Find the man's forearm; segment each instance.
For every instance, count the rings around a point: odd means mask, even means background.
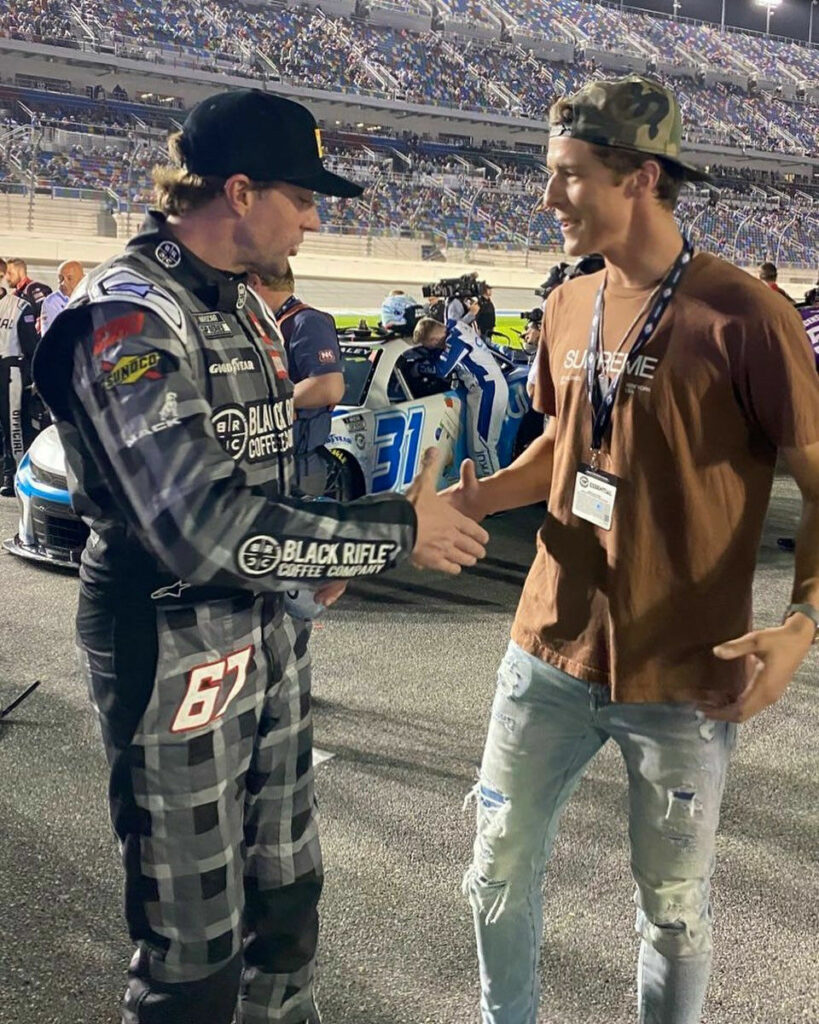
[[[553,417],[543,433],[507,468],[479,481],[481,500],[485,504],[488,514],[524,507],[539,501],[548,500],[553,468],[555,421]]]
[[[803,497],[803,506],[802,515],[796,538],[794,583],[792,603],[808,603],[819,609],[819,499]]]
[[[343,378],[341,374],[332,373],[306,378],[294,385],[294,404],[296,409],[303,408],[319,408],[336,404],[344,394]],[[337,378],[341,378],[340,383]]]

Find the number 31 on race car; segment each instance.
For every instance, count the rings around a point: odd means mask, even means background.
[[[392,410],[376,416],[374,468],[372,482],[372,493],[408,487],[415,476],[420,452],[425,414],[424,406],[416,406],[406,411]]]

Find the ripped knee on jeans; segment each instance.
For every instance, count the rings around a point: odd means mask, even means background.
[[[469,898],[474,909],[483,916],[487,925],[497,920],[506,906],[509,889],[509,882],[500,870],[501,877],[489,877],[499,875],[499,852],[494,844],[505,836],[505,827],[510,807],[510,798],[486,778],[479,778],[464,800],[464,810],[474,800],[477,806],[477,830],[473,863],[467,870],[463,879],[462,890]]]
[[[663,899],[650,901],[650,907],[644,911],[639,894],[636,900],[637,910],[636,930],[645,941],[666,958],[675,959],[710,954],[712,947],[712,910],[706,894],[704,904],[698,885],[693,890]]]
[[[506,907],[510,883],[506,880],[494,880],[487,877],[481,870],[479,865],[473,862],[464,874],[462,885],[462,891],[469,899],[470,903],[475,911],[483,916],[485,924],[489,925],[498,920]]]

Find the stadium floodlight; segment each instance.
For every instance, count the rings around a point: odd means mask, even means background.
[[[781,5],[782,0],[756,0],[757,6],[762,6],[767,9],[766,18],[766,35],[770,35],[770,21],[773,11]]]

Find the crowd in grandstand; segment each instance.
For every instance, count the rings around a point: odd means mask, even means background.
[[[819,52],[816,48],[744,33],[721,33],[716,26],[668,20],[578,0],[501,0],[497,5],[531,33],[571,41],[576,47],[573,65],[549,63],[511,41],[466,42],[445,32],[399,30],[371,24],[364,19],[330,17],[314,6],[247,6],[220,0],[113,0],[102,15],[97,5],[85,0],[78,5],[65,0],[21,0],[0,12],[0,32],[22,39],[89,45],[89,33],[98,45],[154,60],[190,60],[213,71],[227,65],[235,73],[279,78],[298,84],[335,91],[384,93],[411,101],[457,108],[496,110],[541,118],[552,98],[589,76],[583,53],[596,49],[625,51],[693,70],[709,66],[743,75],[766,76],[792,86],[800,80],[819,80]],[[693,80],[676,84],[683,104],[697,113],[690,123],[708,136],[744,144],[761,141],[770,148],[816,152],[819,124],[816,107],[747,93],[737,88],[696,86]],[[462,17],[482,8],[477,0],[462,0],[452,8]]]
[[[486,8],[477,0],[447,0],[444,16],[498,27],[498,8],[509,14],[513,28],[575,45],[573,63],[546,60],[513,39],[469,40],[437,30],[407,31],[331,15],[307,4],[294,7],[247,5],[217,0],[112,0],[103,13],[91,0],[11,0],[0,12],[0,33],[20,39],[68,44],[93,36],[99,45],[157,60],[189,57],[212,69],[221,65],[320,89],[385,95],[425,104],[498,111],[542,120],[555,97],[574,90],[584,79],[605,73],[595,65],[593,50],[630,50],[691,72],[693,63],[747,71],[793,83],[795,75],[819,79],[819,50],[743,33],[720,33],[715,26],[684,23],[578,0],[504,0]],[[332,165],[369,186],[361,206],[327,201],[322,212],[329,229],[431,234],[452,244],[507,246],[560,244],[555,221],[533,208],[546,171],[538,159],[452,145],[436,146],[405,136],[358,143],[347,137],[336,145],[328,136]],[[119,84],[107,96],[97,85],[91,99],[28,92],[24,103],[6,99],[5,128],[26,125],[35,130],[26,138],[12,132],[1,156],[0,175],[6,180],[35,174],[40,185],[105,190],[122,203],[146,204],[150,198],[150,167],[162,157],[161,138],[149,135],[151,126],[170,128],[168,110],[138,108]],[[748,198],[751,183],[776,200],[778,184],[772,173],[717,167],[717,190],[684,200],[680,215],[691,223],[702,244],[750,261],[776,256],[779,262],[816,262],[816,216],[808,205],[793,224],[793,204],[759,206],[759,192]],[[819,153],[819,107],[724,81],[707,85],[693,73],[672,79],[691,141],[798,154]],[[809,181],[791,177],[789,186],[809,187]]]

